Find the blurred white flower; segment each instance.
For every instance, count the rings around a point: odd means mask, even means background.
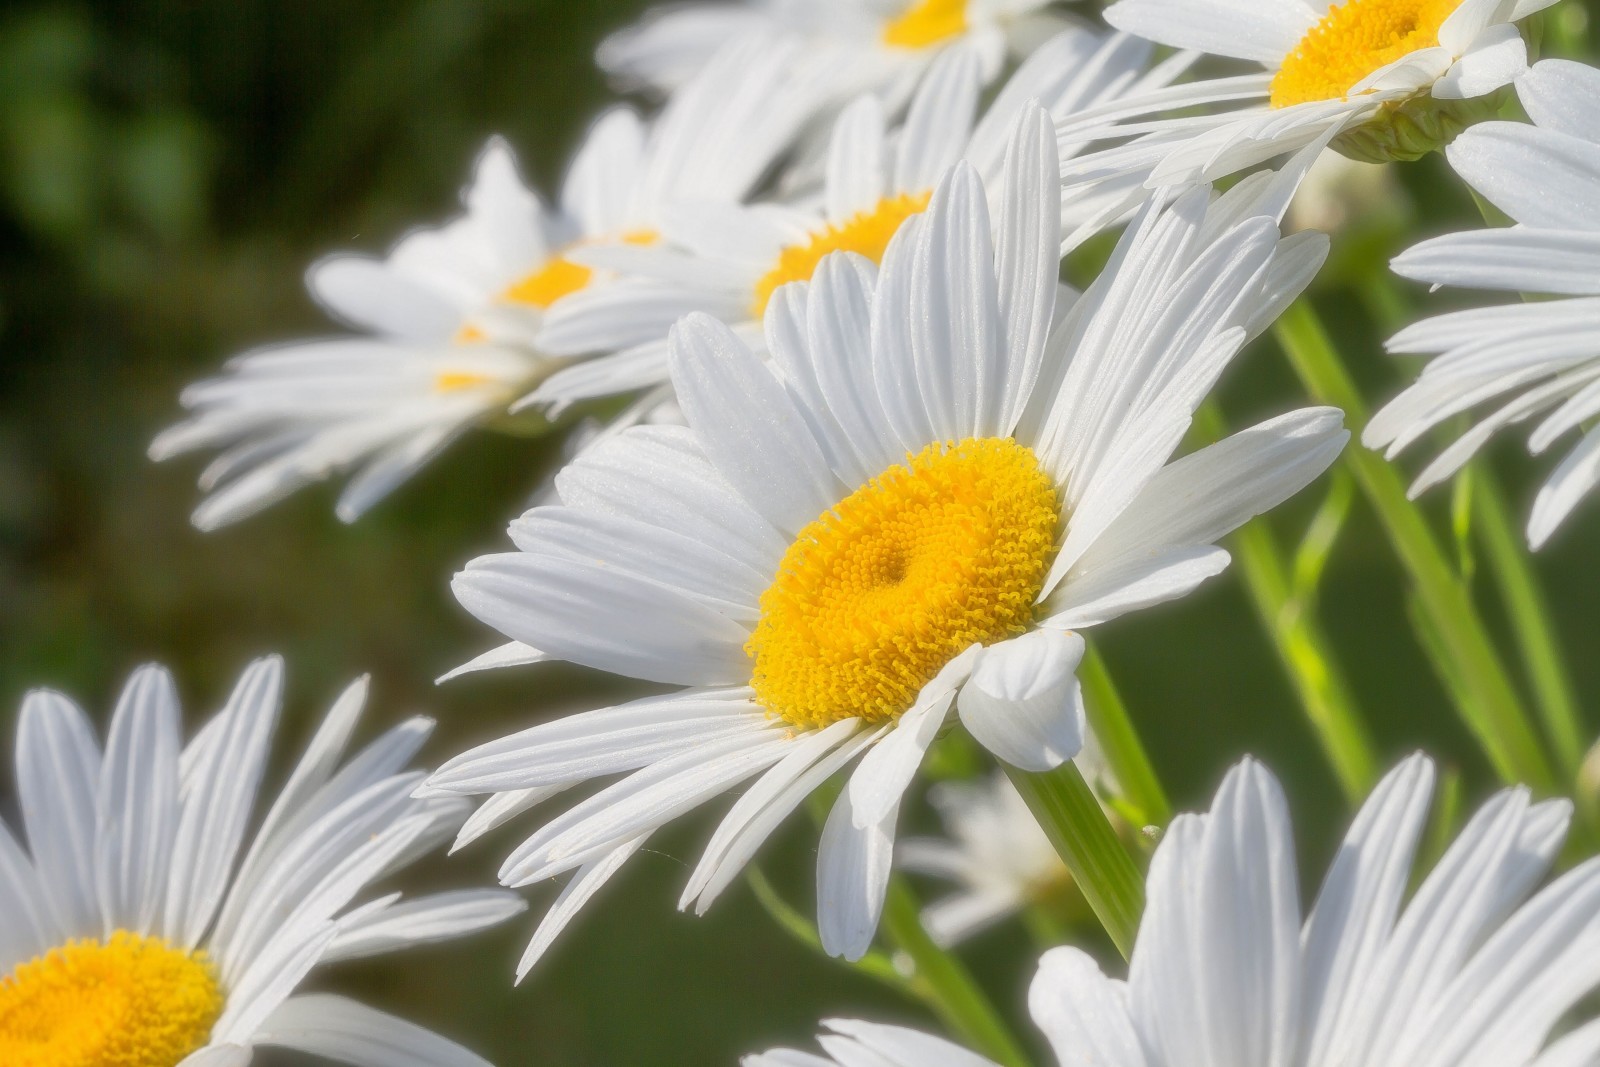
[[[803,160],[790,174],[820,170],[821,190],[800,198],[741,205],[696,197],[662,209],[662,241],[648,246],[600,246],[578,253],[581,262],[616,272],[627,283],[591,298],[577,297],[553,315],[542,339],[551,350],[589,351],[604,342],[624,350],[554,373],[529,398],[556,413],[570,404],[666,381],[668,371],[662,338],[691,303],[728,323],[748,344],[762,345],[762,317],[772,296],[784,283],[808,281],[829,252],[849,251],[878,263],[901,226],[924,211],[937,181],[958,159],[971,162],[990,189],[997,190],[1007,134],[1021,107],[1032,99],[1057,118],[1170,80],[1182,67],[1176,63],[1149,69],[1150,45],[1134,38],[1069,29],[1046,42],[1010,79],[981,116],[981,60],[970,46],[946,50],[920,82],[903,123],[891,125],[882,102],[871,95],[858,98],[838,117],[820,167],[808,169]],[[1096,228],[1114,221],[1123,209],[1121,191],[1103,190],[1095,197],[1078,197],[1062,207],[1067,225]]]
[[[422,774],[403,770],[430,733],[432,722],[414,718],[342,761],[367,693],[363,679],[338,699],[248,845],[246,841],[280,709],[283,663],[274,656],[251,664],[225,707],[184,747],[175,683],[160,666],[139,669],[122,692],[103,751],[84,713],[61,694],[37,689],[24,701],[17,728],[17,787],[26,847],[0,822],[0,1062],[40,1067],[246,1067],[255,1045],[286,1047],[363,1067],[390,1062],[397,1047],[418,1067],[488,1067],[484,1060],[443,1037],[339,996],[294,992],[319,965],[451,939],[497,924],[523,911],[522,901],[500,889],[449,892],[402,901],[396,892],[351,906],[367,886],[416,861],[452,836],[467,812],[460,801],[411,799]]]
[[[195,525],[208,530],[241,519],[308,484],[356,468],[337,505],[339,518],[352,522],[468,429],[507,415],[515,400],[554,370],[599,351],[614,352],[632,332],[613,312],[576,347],[561,337],[561,311],[576,299],[629,301],[625,283],[572,258],[577,249],[611,244],[647,245],[659,240],[662,206],[690,196],[710,202],[738,202],[762,177],[818,105],[815,91],[767,66],[774,46],[751,40],[723,50],[649,124],[625,106],[602,115],[573,159],[557,207],[546,206],[520,177],[510,148],[497,138],[484,149],[462,198],[466,213],[441,227],[415,230],[383,258],[353,254],[332,255],[310,268],[307,286],[328,312],[362,334],[269,347],[236,357],[222,376],[190,386],[181,398],[191,417],[159,435],[149,450],[156,461],[204,448],[224,450],[200,476],[201,488],[210,494],[194,513]],[[674,315],[703,307],[699,292],[658,285],[651,298]],[[644,352],[622,352],[623,361],[665,351],[664,328]]]
[[[1407,901],[1417,849],[1424,836],[1434,776],[1431,762],[1418,755],[1401,764],[1375,789],[1346,837],[1303,926],[1290,817],[1278,783],[1260,764],[1247,760],[1228,774],[1207,815],[1179,815],[1156,852],[1148,877],[1146,907],[1126,982],[1107,978],[1093,959],[1074,947],[1046,952],[1029,993],[1030,1011],[1063,1067],[1583,1067],[1600,1058],[1600,1023],[1590,1022],[1551,1044],[1551,1033],[1600,983],[1600,859],[1591,859],[1533,893],[1556,860],[1572,814],[1567,800],[1534,803],[1524,788],[1505,790],[1483,805]],[[784,1049],[745,1058],[743,1067],[994,1067],[989,1061],[941,1039],[902,1028],[833,1019],[820,1039],[826,1057]]]
[[[953,44],[969,47],[981,57],[984,81],[996,78],[1008,54],[1024,55],[1064,24],[1052,11],[1053,0],[732,0],[728,2],[663,5],[648,12],[636,25],[608,36],[596,56],[601,68],[626,84],[675,91],[718,49],[730,41],[759,36],[797,44],[799,49],[782,58],[798,76],[819,76],[834,88],[834,99],[843,100],[865,91],[880,96],[892,107],[903,101],[926,66]]]
[[[941,815],[948,837],[908,838],[897,851],[904,868],[955,883],[957,890],[923,908],[922,923],[937,943],[949,947],[1031,905],[1051,903],[1071,886],[1071,874],[1017,791],[1002,772],[979,782],[942,782],[929,789],[929,799]]]
[[[1075,630],[1186,594],[1229,562],[1214,541],[1319,476],[1346,442],[1337,410],[1297,410],[1169,463],[1216,375],[1302,286],[1324,250],[1322,237],[1279,239],[1278,218],[1296,175],[1259,176],[1216,198],[1204,187],[1151,206],[1122,240],[1109,271],[1070,308],[1059,303],[1059,183],[1050,119],[1037,105],[1020,114],[1007,147],[992,236],[989,195],[973,166],[961,162],[937,185],[926,211],[891,240],[881,269],[851,253],[826,256],[812,281],[779,288],[765,311],[770,360],[706,315],[690,316],[673,331],[672,378],[687,427],[636,427],[586,451],[556,478],[561,505],[531,509],[509,531],[519,551],[477,558],[454,581],[462,605],[512,640],[473,666],[558,659],[686,689],[539,725],[451,760],[429,780],[428,794],[496,794],[491,822],[582,781],[627,775],[549,821],[506,860],[501,880],[517,887],[576,870],[523,961],[524,973],[583,902],[661,825],[758,774],[716,833],[680,902],[704,911],[802,798],[860,756],[821,837],[818,924],[827,951],[857,958],[871,945],[885,894],[899,805],[934,737],[955,712],[971,735],[1001,760],[1035,771],[1076,756],[1084,734],[1075,671],[1084,646]]]
[[[1536,65],[1519,83],[1519,93],[1535,124],[1488,122],[1464,133],[1446,152],[1453,167],[1476,191],[1516,221],[1511,227],[1455,233],[1423,242],[1394,259],[1393,270],[1404,276],[1440,285],[1558,295],[1567,299],[1510,304],[1449,313],[1418,321],[1388,341],[1390,351],[1433,355],[1416,382],[1377,413],[1362,434],[1364,443],[1393,457],[1441,424],[1489,403],[1497,404],[1423,470],[1410,488],[1413,496],[1452,476],[1501,428],[1542,416],[1529,438],[1530,451],[1541,454],[1569,433],[1579,432],[1579,439],[1539,491],[1526,529],[1530,546],[1540,549],[1600,479],[1600,432],[1586,426],[1600,411],[1600,72],[1576,63],[1548,59]]]

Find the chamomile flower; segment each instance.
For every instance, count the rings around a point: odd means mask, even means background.
[[[948,836],[906,839],[897,856],[903,868],[955,883],[956,891],[924,907],[921,917],[925,928],[937,943],[950,947],[1032,904],[1055,899],[1071,885],[1071,874],[1023,800],[1002,772],[980,781],[940,783],[929,790],[929,800],[939,812]]]
[[[463,606],[513,640],[478,665],[557,659],[677,687],[676,691],[539,725],[448,761],[423,794],[495,794],[495,816],[593,778],[627,775],[555,816],[514,851],[501,869],[502,882],[517,887],[576,870],[524,960],[524,971],[573,913],[660,825],[755,777],[718,829],[680,901],[703,912],[793,807],[836,772],[860,758],[822,833],[818,861],[819,929],[828,952],[859,957],[872,942],[888,878],[898,807],[926,749],[954,713],[988,750],[1020,768],[1046,770],[1077,754],[1084,734],[1075,670],[1084,646],[1076,630],[1187,593],[1229,561],[1217,538],[1300,489],[1332,462],[1346,438],[1334,409],[1298,410],[1170,463],[1196,407],[1239,347],[1300,289],[1325,250],[1319,236],[1280,242],[1276,217],[1294,183],[1263,174],[1216,200],[1202,187],[1150,208],[1124,238],[1107,273],[1071,308],[1058,304],[1059,196],[1053,130],[1045,112],[1025,109],[1010,139],[994,236],[984,186],[973,166],[960,162],[935,189],[926,213],[892,240],[880,270],[860,255],[827,256],[811,281],[778,289],[765,313],[769,359],[707,315],[690,316],[673,330],[672,380],[688,426],[631,429],[585,452],[556,478],[562,504],[530,510],[510,530],[519,551],[475,559],[454,583]]]
[[[1411,488],[1414,495],[1452,476],[1501,428],[1540,416],[1528,442],[1531,452],[1542,453],[1570,432],[1580,431],[1579,439],[1538,492],[1526,531],[1531,547],[1540,548],[1600,479],[1600,433],[1587,426],[1600,410],[1600,118],[1600,72],[1576,63],[1546,59],[1519,81],[1519,94],[1536,125],[1494,121],[1465,132],[1447,151],[1452,166],[1471,186],[1515,220],[1513,227],[1450,234],[1421,243],[1396,258],[1392,269],[1404,276],[1440,285],[1558,295],[1566,299],[1509,304],[1443,314],[1417,322],[1389,340],[1390,351],[1434,355],[1415,382],[1375,415],[1363,434],[1363,442],[1392,456],[1456,416],[1495,405],[1422,471]]]
[[[1149,69],[1150,45],[1135,38],[1069,29],[1046,42],[1012,77],[980,118],[981,60],[970,46],[946,50],[919,84],[904,122],[890,126],[883,103],[874,96],[858,97],[834,123],[818,195],[799,202],[732,203],[691,200],[663,209],[660,242],[647,247],[598,247],[578,254],[583,262],[618,273],[629,285],[569,301],[552,319],[542,339],[546,349],[583,351],[605,343],[625,350],[554,373],[529,398],[555,412],[572,403],[658,383],[667,378],[665,345],[652,346],[684,312],[699,309],[716,315],[752,344],[760,344],[762,316],[774,293],[785,283],[809,280],[826,254],[846,250],[878,263],[899,228],[926,209],[937,179],[959,159],[971,161],[991,188],[996,188],[1008,130],[1022,104],[1036,99],[1058,118],[1126,94],[1164,84],[1182,70],[1183,59]],[[1116,220],[1131,182],[1071,200],[1065,217],[1070,225],[1094,230]],[[619,319],[636,332],[620,335]]]
[[[1525,789],[1506,790],[1485,803],[1407,900],[1433,786],[1433,765],[1419,755],[1403,763],[1380,784],[1355,820],[1303,925],[1290,818],[1278,783],[1261,765],[1248,760],[1229,773],[1207,814],[1178,816],[1156,852],[1148,877],[1146,909],[1125,982],[1107,978],[1092,959],[1073,947],[1046,952],[1029,992],[1030,1011],[1063,1067],[1578,1067],[1600,1057],[1600,1025],[1591,1021],[1552,1043],[1549,1036],[1577,1003],[1600,987],[1600,860],[1591,859],[1534,892],[1555,862],[1571,816],[1567,800],[1533,803]],[[823,1056],[783,1050],[745,1058],[744,1067],[854,1067],[986,1067],[990,1062],[948,1042],[902,1028],[852,1021],[829,1021]]]
[[[1214,180],[1328,139],[1343,153],[1369,161],[1412,159],[1438,147],[1471,121],[1494,110],[1497,93],[1527,68],[1526,46],[1517,24],[1555,0],[1181,0],[1120,0],[1105,11],[1111,25],[1160,43],[1261,64],[1266,72],[1195,81],[1079,116],[1061,127],[1063,149],[1078,155],[1087,143],[1128,134],[1128,142],[1082,154],[1063,168],[1067,188],[1140,174],[1152,189],[1177,181]],[[1175,108],[1186,112],[1178,117],[1162,117]]]
[[[172,679],[161,667],[140,668],[122,691],[103,750],[84,714],[66,696],[42,690],[29,693],[20,712],[16,745],[16,783],[25,845],[0,822],[0,1062],[24,1067],[247,1067],[255,1046],[285,1047],[364,1067],[395,1062],[442,1067],[486,1067],[485,1061],[447,1039],[338,995],[294,993],[320,964],[455,938],[502,922],[523,909],[517,897],[499,890],[449,892],[402,901],[397,892],[355,904],[364,889],[448,840],[465,814],[458,802],[410,798],[422,774],[403,770],[430,732],[431,722],[413,718],[340,765],[366,696],[364,679],[341,695],[247,846],[246,840],[279,711],[283,664],[274,656],[250,665],[224,708],[186,746],[181,743],[179,702]]]
[[[158,436],[149,452],[156,461],[203,448],[224,450],[201,475],[201,488],[210,494],[194,513],[195,525],[208,530],[245,517],[307,485],[349,468],[356,472],[338,500],[338,517],[352,522],[468,429],[503,418],[517,399],[556,368],[591,354],[592,349],[546,348],[539,341],[546,321],[574,296],[609,288],[609,277],[570,258],[573,249],[611,243],[648,244],[658,239],[660,206],[689,194],[709,200],[737,200],[749,192],[817,105],[816,93],[756,62],[772,50],[748,42],[720,53],[653,123],[620,106],[600,117],[575,157],[555,208],[524,184],[509,146],[496,138],[486,147],[462,196],[466,213],[442,226],[416,230],[383,258],[354,254],[331,255],[311,268],[306,283],[330,314],[362,334],[252,350],[232,361],[222,376],[192,385],[181,398],[191,417]],[[607,351],[615,334],[590,330],[585,341]],[[678,296],[668,287],[658,287],[658,299]]]
[[[610,35],[601,45],[596,56],[601,68],[625,83],[675,91],[721,46],[754,35],[799,43],[799,50],[787,57],[797,71],[821,74],[836,87],[836,99],[844,100],[860,92],[871,92],[891,102],[903,101],[923,69],[946,48],[962,43],[980,54],[985,81],[997,76],[1008,53],[1023,54],[1063,25],[1050,11],[1054,0],[737,0],[718,3],[696,3],[656,8],[634,26]]]

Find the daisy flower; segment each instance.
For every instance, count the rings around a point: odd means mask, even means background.
[[[1454,475],[1500,428],[1540,416],[1528,442],[1531,452],[1542,453],[1571,431],[1580,431],[1578,440],[1538,493],[1526,531],[1531,547],[1540,548],[1600,479],[1600,434],[1588,426],[1600,407],[1600,229],[1600,71],[1568,61],[1545,60],[1519,81],[1519,94],[1536,125],[1494,121],[1465,132],[1447,151],[1452,166],[1474,189],[1516,221],[1512,227],[1450,234],[1415,245],[1392,262],[1396,273],[1433,284],[1558,295],[1567,299],[1502,305],[1443,314],[1420,321],[1389,340],[1390,351],[1434,355],[1415,382],[1375,415],[1362,435],[1364,443],[1392,457],[1442,423],[1491,403],[1495,405],[1422,471],[1411,488],[1414,495]]]
[[[1072,307],[1058,306],[1059,184],[1049,116],[1035,106],[1022,113],[1010,141],[995,235],[983,182],[961,162],[936,188],[925,216],[893,239],[880,271],[859,255],[828,256],[811,282],[779,289],[765,315],[769,360],[708,315],[689,316],[672,334],[672,380],[688,426],[631,429],[588,451],[556,477],[561,504],[529,510],[510,529],[519,551],[475,559],[454,583],[463,606],[513,640],[478,665],[554,658],[682,689],[536,726],[453,759],[431,778],[423,795],[492,793],[508,809],[570,784],[627,775],[554,817],[513,852],[500,874],[513,887],[576,870],[523,964],[529,967],[561,923],[663,823],[754,777],[715,834],[680,901],[703,912],[795,805],[844,766],[860,758],[822,833],[818,862],[819,930],[829,952],[858,958],[870,946],[883,902],[899,805],[927,747],[954,714],[987,749],[1020,768],[1046,770],[1077,754],[1084,729],[1074,671],[1085,646],[1076,629],[1185,594],[1229,561],[1217,538],[1300,489],[1331,463],[1346,439],[1337,410],[1299,410],[1170,463],[1196,407],[1236,351],[1303,285],[1325,248],[1321,237],[1281,242],[1275,217],[1293,184],[1264,174],[1216,200],[1202,187],[1148,211],[1125,237],[1108,272]]]
[[[1023,800],[1002,772],[977,782],[942,782],[929,790],[929,802],[938,810],[948,836],[908,839],[900,846],[897,857],[903,868],[955,883],[956,891],[924,908],[921,916],[924,927],[938,944],[949,947],[1020,911],[1031,904],[1054,899],[1071,885],[1071,874]]]
[[[402,901],[396,892],[354,904],[365,887],[410,864],[450,837],[465,814],[457,802],[410,799],[422,774],[402,769],[429,736],[431,721],[414,718],[342,761],[367,693],[365,679],[350,686],[335,704],[247,846],[246,839],[279,713],[283,663],[273,656],[250,665],[223,709],[183,746],[177,693],[169,673],[153,665],[136,671],[120,697],[103,750],[83,712],[62,694],[38,689],[21,708],[16,745],[17,792],[26,845],[0,824],[0,1060],[25,1067],[248,1067],[255,1045],[288,1047],[361,1067],[399,1062],[432,1067],[486,1067],[486,1061],[439,1035],[337,995],[294,993],[316,966],[458,937],[499,923],[522,910],[518,898],[499,890],[449,892]]]
[[[1261,64],[1265,72],[1195,81],[1081,115],[1060,129],[1064,150],[1077,155],[1087,143],[1130,134],[1129,142],[1083,154],[1063,169],[1067,187],[1141,174],[1152,188],[1179,181],[1214,180],[1330,138],[1337,150],[1370,162],[1415,158],[1440,146],[1471,121],[1491,114],[1499,102],[1495,94],[1527,69],[1526,45],[1516,24],[1555,0],[1174,0],[1118,0],[1104,14],[1113,26],[1163,44]],[[1185,109],[1178,117],[1162,117],[1174,109]]]
[[[891,105],[904,100],[919,75],[944,50],[959,43],[971,47],[982,57],[985,81],[996,78],[1008,54],[1024,54],[1064,24],[1050,11],[1052,0],[745,0],[741,2],[697,3],[658,7],[633,26],[610,35],[598,49],[597,60],[602,69],[624,83],[671,91],[681,87],[720,46],[755,35],[798,43],[801,48],[787,58],[796,70],[822,74],[836,86],[835,99],[843,100],[863,91],[883,96]]]
[[[1483,805],[1407,900],[1433,787],[1433,764],[1416,755],[1386,777],[1362,809],[1334,859],[1315,905],[1303,925],[1291,825],[1279,784],[1260,764],[1247,760],[1229,773],[1207,814],[1178,816],[1156,851],[1148,877],[1147,905],[1126,982],[1107,978],[1092,959],[1073,947],[1046,952],[1029,992],[1029,1010],[1063,1067],[1584,1067],[1600,1057],[1600,1023],[1590,1022],[1551,1043],[1549,1037],[1568,1012],[1600,985],[1600,860],[1591,859],[1535,892],[1558,855],[1572,812],[1568,800],[1533,803],[1526,789],[1505,790]],[[903,1029],[853,1021],[832,1021],[821,1041],[826,1057],[782,1050],[744,1059],[744,1067],[982,1067],[990,1062],[938,1038]]]
[[[629,284],[569,300],[552,318],[541,339],[546,349],[582,351],[607,346],[624,350],[555,373],[529,397],[555,414],[568,404],[660,383],[667,378],[665,345],[652,346],[684,312],[703,309],[731,325],[749,344],[760,345],[762,316],[774,293],[786,283],[809,280],[828,253],[850,251],[877,263],[904,222],[925,210],[939,176],[964,157],[996,191],[1008,130],[1023,104],[1036,99],[1058,118],[1124,94],[1167,83],[1183,69],[1183,58],[1149,70],[1150,44],[1128,36],[1069,29],[1046,42],[1010,79],[981,117],[981,59],[971,46],[946,50],[919,84],[904,122],[891,127],[883,102],[869,95],[855,99],[836,121],[820,168],[821,189],[798,202],[768,202],[746,205],[697,199],[670,206],[662,211],[662,241],[650,246],[602,246],[575,254],[582,262],[619,273]],[[1124,212],[1124,194],[1137,180],[1071,200],[1068,223],[1096,230]]]
[[[546,319],[577,294],[608,288],[606,275],[569,258],[572,249],[610,243],[647,244],[658,239],[660,206],[688,195],[731,202],[747,195],[815,107],[815,93],[755,62],[772,51],[749,42],[721,52],[652,124],[621,106],[602,115],[575,156],[556,206],[547,206],[521,179],[510,147],[497,138],[484,149],[462,198],[466,213],[440,227],[414,230],[384,258],[344,253],[323,259],[308,271],[308,289],[331,315],[361,334],[256,349],[233,360],[222,376],[192,385],[181,396],[191,417],[159,435],[149,450],[155,461],[201,449],[223,449],[199,479],[208,496],[193,515],[196,526],[209,530],[245,517],[309,484],[350,468],[356,471],[337,502],[338,517],[352,522],[468,429],[506,416],[513,401],[558,367],[584,356],[587,350],[547,349],[538,342]],[[605,331],[591,331],[587,339],[602,348],[609,340]],[[678,297],[669,287],[656,287],[658,300]]]

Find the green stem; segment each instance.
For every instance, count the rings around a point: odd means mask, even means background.
[[[1032,774],[1006,765],[1006,772],[1067,866],[1088,903],[1124,958],[1130,956],[1143,907],[1143,878],[1075,764],[1069,761],[1053,771]]]
[[[751,864],[746,871],[746,880],[757,901],[778,926],[798,942],[820,954],[825,955],[819,934],[814,924],[784,899],[757,865]],[[873,950],[855,962],[837,961],[901,993],[910,995],[933,1006],[930,992],[914,979],[901,973],[884,953]]]
[[[1524,540],[1512,520],[1501,491],[1483,469],[1474,474],[1473,512],[1491,573],[1503,599],[1532,684],[1538,709],[1564,778],[1574,780],[1586,754],[1587,744],[1578,700],[1560,649],[1559,637],[1551,621],[1549,606],[1539,585]]]
[[[1471,691],[1478,699],[1468,704],[1456,699],[1456,707],[1503,780],[1524,782],[1545,793],[1556,792],[1556,777],[1471,599],[1461,587],[1446,556],[1419,509],[1408,498],[1396,470],[1377,454],[1355,444],[1345,450],[1343,460],[1376,512],[1415,589],[1419,607],[1435,631],[1449,670],[1457,680],[1456,692]],[[1308,301],[1301,299],[1280,318],[1274,329],[1291,363],[1313,398],[1342,408],[1356,434],[1367,420],[1366,408]]]
[[[1367,795],[1378,776],[1374,746],[1333,648],[1315,615],[1313,597],[1321,566],[1297,568],[1315,571],[1302,579],[1295,578],[1274,534],[1264,522],[1256,519],[1237,530],[1229,544],[1258,617],[1296,691],[1299,701],[1321,744],[1348,801],[1355,805]],[[1219,439],[1224,431],[1221,413],[1210,403],[1197,412],[1196,427],[1212,439]],[[1322,554],[1331,547],[1331,532]]]
[[[916,979],[927,987],[930,1003],[948,1029],[978,1051],[1006,1067],[1028,1067],[1029,1059],[963,963],[933,942],[921,923],[919,901],[904,880],[895,875],[889,882],[882,925],[895,947],[906,954],[914,964]]]
[[[1457,485],[1467,487],[1469,512],[1509,618],[1558,767],[1569,780],[1577,774],[1587,751],[1588,743],[1579,702],[1552,617],[1523,538],[1512,519],[1502,488],[1486,464],[1476,463],[1457,475]],[[1396,286],[1392,272],[1372,271],[1364,288],[1369,290],[1376,320],[1385,332],[1394,332],[1411,319],[1413,309]],[[1492,226],[1506,225],[1512,221],[1473,190],[1469,189],[1486,223]]]
[[[1086,715],[1124,798],[1137,809],[1141,825],[1165,826],[1172,816],[1170,804],[1105,663],[1095,647],[1091,645],[1087,649],[1078,673],[1085,697]]]

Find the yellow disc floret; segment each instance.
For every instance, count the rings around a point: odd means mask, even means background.
[[[851,715],[876,723],[900,716],[943,666],[973,643],[990,644],[1025,632],[1055,549],[1060,507],[1055,486],[1030,450],[1009,439],[970,438],[957,443],[935,443],[861,487],[799,533],[760,602],[761,618],[746,650],[754,660],[752,684],[759,702],[771,713],[800,728],[823,726]]]
[[[808,242],[784,247],[776,263],[757,283],[752,308],[753,318],[761,319],[774,292],[784,284],[809,280],[824,257],[833,252],[846,251],[857,253],[879,264],[892,238],[907,219],[925,210],[931,198],[931,192],[886,197],[870,210],[859,212],[843,222],[832,224],[814,234]]]
[[[10,1067],[173,1067],[205,1044],[223,1008],[225,997],[204,954],[184,952],[161,940],[119,931],[104,941],[71,941],[20,966],[0,981],[0,1063]]]
[[[593,280],[595,273],[592,268],[572,261],[559,254],[550,258],[539,268],[516,282],[505,290],[503,298],[511,302],[547,309],[562,298],[587,288]],[[622,244],[649,245],[659,240],[659,234],[651,229],[625,232],[614,239]],[[605,243],[601,240],[590,240],[579,243],[589,245]]]
[[[884,26],[883,40],[886,45],[911,49],[919,49],[938,44],[963,33],[968,29],[966,13],[966,0],[917,0]]]
[[[492,384],[494,379],[482,373],[459,371],[445,371],[435,375],[434,388],[436,392],[445,393],[459,392]]]
[[[1370,74],[1412,52],[1437,45],[1439,28],[1461,0],[1350,0],[1333,8],[1299,43],[1272,80],[1270,92],[1272,107],[1285,107],[1301,103],[1342,98]]]
[[[504,295],[507,300],[546,309],[561,298],[586,288],[592,279],[593,269],[558,256],[549,260],[538,270],[531,273],[508,288]]]

